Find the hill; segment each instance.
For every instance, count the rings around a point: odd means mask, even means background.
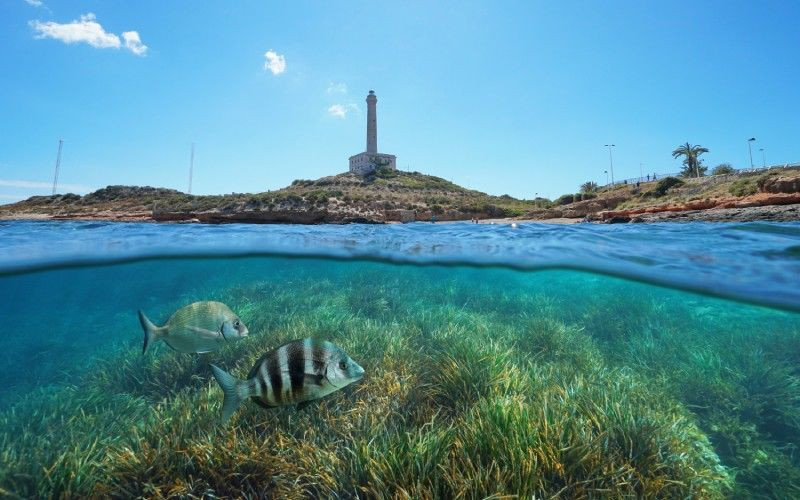
[[[537,207],[527,212],[524,218],[537,219],[569,218],[603,222],[656,222],[672,220],[736,221],[759,220],[787,221],[800,220],[800,166],[695,178],[666,177],[658,180],[639,184],[620,184],[601,188],[593,192],[563,196],[547,206]]]
[[[507,195],[495,196],[464,188],[441,178],[418,173],[380,169],[372,175],[365,177],[347,173],[311,180],[296,180],[289,186],[279,190],[251,194],[239,193],[205,196],[190,195],[176,190],[150,187],[109,186],[84,196],[72,194],[32,197],[17,203],[0,206],[0,217],[5,219],[22,218],[130,220],[272,223],[336,223],[359,222],[377,223],[411,220],[462,220],[474,217],[484,218],[520,216],[536,206],[533,201],[518,200]]]

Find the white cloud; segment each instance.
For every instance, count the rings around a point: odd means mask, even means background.
[[[351,104],[334,104],[329,107],[327,111],[329,115],[334,117],[343,119],[347,117],[348,113],[352,111],[358,111],[359,108],[354,104],[350,103]]]
[[[345,83],[338,83],[330,82],[326,90],[326,94],[347,94],[347,87]]]
[[[25,2],[29,5],[36,7],[44,6],[43,5],[43,1],[41,0],[25,0]]]
[[[37,33],[36,38],[40,39],[45,38],[49,38],[56,39],[68,44],[85,42],[94,47],[99,48],[120,48],[120,40],[118,36],[112,33],[107,33],[97,21],[94,14],[90,13],[81,16],[79,20],[74,20],[70,23],[61,24],[50,21],[43,23],[37,20],[30,23],[33,28]]]
[[[120,38],[116,34],[107,32],[97,21],[94,13],[87,13],[78,20],[62,24],[51,21],[43,22],[36,20],[29,23],[36,33],[35,38],[40,39],[49,38],[59,40],[67,44],[80,43],[86,43],[95,48],[110,48],[119,49],[122,45]],[[144,55],[148,47],[143,45],[136,31],[123,32],[126,48],[137,55]]]
[[[332,116],[340,118],[346,118],[348,110],[344,105],[340,104],[332,104],[328,109],[328,113]]]
[[[128,31],[121,33],[125,44],[125,47],[135,54],[135,55],[142,56],[146,53],[148,47],[141,42],[139,35],[137,31]]]
[[[34,189],[52,189],[52,182],[30,181],[24,180],[0,179],[0,187],[8,187]],[[58,191],[71,191],[79,193],[86,193],[92,190],[89,186],[74,184],[58,184]]]
[[[270,49],[264,55],[266,61],[264,65],[264,69],[271,71],[273,75],[277,75],[285,72],[286,68],[286,64],[285,57],[281,55]]]

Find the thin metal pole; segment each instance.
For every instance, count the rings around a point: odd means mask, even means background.
[[[613,163],[612,148],[616,146],[613,144],[604,145],[609,148],[610,169],[611,175],[611,183],[613,186],[614,182]]]
[[[756,139],[752,138],[750,139],[748,139],[748,146],[750,159],[750,163],[751,169],[754,167],[753,162],[752,153],[751,142],[752,142]]]
[[[59,174],[61,158],[62,153],[63,139],[59,139],[57,158],[55,166],[54,179],[53,183],[52,194],[55,195],[57,190],[57,186]]]
[[[765,156],[765,152],[764,148],[761,148],[760,150],[762,153],[762,167],[764,168],[766,167]]]
[[[189,175],[188,194],[191,194],[192,190],[193,165],[194,153],[194,142],[191,143],[190,164]]]

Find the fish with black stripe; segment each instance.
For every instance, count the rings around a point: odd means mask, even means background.
[[[211,368],[214,376],[224,393],[222,412],[223,420],[227,420],[247,398],[251,399],[262,407],[269,408],[294,404],[303,405],[310,401],[321,398],[361,379],[364,374],[364,369],[348,356],[342,349],[328,341],[307,338],[290,342],[267,353],[256,362],[245,380],[240,380],[216,366],[212,364]]]

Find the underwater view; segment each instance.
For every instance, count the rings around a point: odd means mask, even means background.
[[[2,222],[0,228],[0,367],[0,497],[337,497],[478,498],[512,496],[544,498],[630,497],[695,498],[788,498],[800,496],[800,223],[556,228],[545,225],[412,224],[403,226],[191,226],[109,223]]]

